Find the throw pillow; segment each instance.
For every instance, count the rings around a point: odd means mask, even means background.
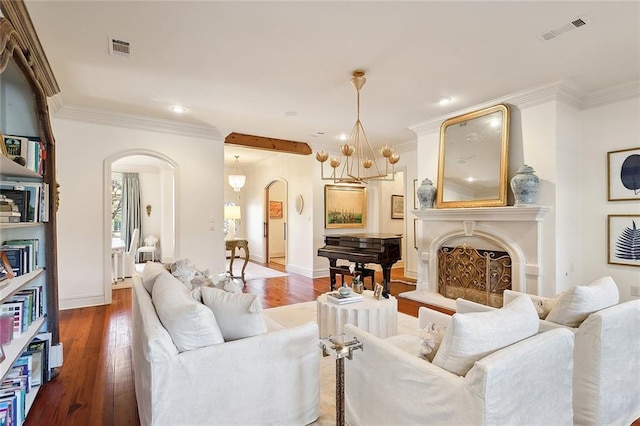
[[[235,340],[253,336],[263,334],[267,331],[266,324],[263,317],[263,311],[261,303],[257,295],[237,293],[230,293],[216,288],[206,287],[200,287],[202,302],[211,309],[216,318],[225,341]]]
[[[545,299],[541,298],[539,299],[533,300],[536,310],[540,319],[545,319],[548,315],[551,310],[555,305],[557,301],[559,296],[557,297]]]
[[[152,288],[152,300],[160,321],[168,332],[179,352],[191,350],[225,342],[214,315],[210,309],[193,299],[184,286],[176,283],[176,279],[169,274],[160,274]]]
[[[545,320],[570,327],[577,327],[592,313],[614,305],[619,302],[619,292],[617,286],[614,281],[609,275],[598,279],[591,283],[585,286],[577,286],[564,292],[558,299],[556,303],[547,316]]]
[[[438,366],[452,373],[463,376],[472,368],[475,362],[500,349],[534,335],[538,332],[539,319],[532,301],[527,295],[521,295],[501,309],[482,312],[474,312],[463,314],[458,313],[454,314],[449,325],[446,330],[440,347],[433,360],[433,364]]]
[[[421,341],[418,348],[419,356],[427,361],[432,362],[441,344],[444,334],[445,329],[430,321],[425,328],[418,330],[418,336]]]
[[[143,285],[149,294],[152,294],[152,289],[158,277],[162,274],[167,272],[165,268],[162,264],[153,262],[147,262],[143,270],[142,277],[143,281]]]

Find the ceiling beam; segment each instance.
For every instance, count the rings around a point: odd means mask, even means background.
[[[238,145],[246,147],[273,151],[304,155],[308,155],[312,153],[311,147],[307,143],[278,139],[231,132],[225,139],[226,144]]]

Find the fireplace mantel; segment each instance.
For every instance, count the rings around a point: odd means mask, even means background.
[[[547,206],[533,206],[521,207],[508,206],[504,207],[487,207],[465,208],[430,209],[418,210],[413,210],[412,213],[419,219],[423,221],[462,220],[481,221],[542,221],[551,208]]]
[[[412,211],[421,223],[417,237],[420,263],[419,267],[417,289],[437,293],[437,253],[439,248],[448,241],[458,238],[468,238],[486,241],[501,247],[508,252],[513,264],[513,274],[512,289],[532,294],[539,294],[542,272],[542,222],[552,208],[547,206],[530,206],[522,207],[506,206],[501,207],[454,208],[416,210]]]

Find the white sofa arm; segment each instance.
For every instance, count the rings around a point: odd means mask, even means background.
[[[215,419],[215,424],[249,424],[257,421],[268,423],[276,421],[281,424],[306,424],[315,420],[319,413],[319,370],[318,327],[314,322],[296,327],[272,332],[261,335],[180,353],[171,361],[153,363],[152,390],[154,394],[154,418],[163,424],[210,424]]]
[[[449,324],[451,320],[451,316],[438,311],[433,310],[426,307],[420,307],[418,311],[419,328],[421,329],[426,328],[427,324],[430,322],[435,324],[442,328],[446,328]]]
[[[457,298],[456,301],[456,313],[484,312],[489,311],[496,310],[497,308],[492,307],[461,298]]]

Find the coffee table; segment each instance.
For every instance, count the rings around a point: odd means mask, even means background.
[[[382,338],[393,336],[397,334],[397,299],[390,295],[388,299],[381,297],[379,301],[373,297],[373,291],[365,290],[363,294],[363,301],[339,305],[328,301],[325,293],[317,298],[317,320],[321,339],[331,335],[336,336],[342,334],[344,324],[352,324],[376,336]]]

